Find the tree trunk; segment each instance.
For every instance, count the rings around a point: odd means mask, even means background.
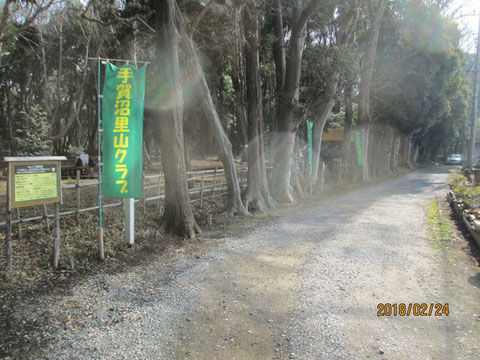
[[[78,86],[76,90],[70,98],[69,112],[65,122],[64,127],[59,129],[59,133],[52,136],[51,139],[54,141],[58,141],[64,139],[69,132],[72,126],[75,122],[79,123],[79,118],[80,111],[83,105],[84,100],[84,96],[88,73],[85,67],[82,77],[81,81]],[[91,33],[89,33],[87,38],[85,54],[85,58],[89,58],[89,53],[91,37]],[[101,47],[97,48],[97,56],[99,56]],[[51,111],[49,108],[48,113],[51,117]]]
[[[329,114],[331,110],[335,103],[334,96],[328,96],[329,99],[322,104],[321,105],[320,111],[318,111],[319,115],[315,120],[314,124],[313,133],[313,150],[312,171],[311,182],[308,187],[311,192],[318,188],[316,184],[319,178],[319,166],[321,162],[321,148],[323,131]],[[336,92],[336,85],[330,90]]]
[[[384,144],[383,155],[383,170],[386,175],[390,175],[392,172],[392,165],[395,159],[396,145],[396,134],[395,130],[390,127],[386,127],[386,136]]]
[[[278,106],[277,110],[278,122],[278,131],[275,136],[273,149],[274,165],[272,181],[272,195],[276,201],[290,203],[295,202],[291,190],[290,183],[293,152],[297,127],[295,119],[295,110],[298,105],[299,89],[301,66],[305,37],[302,31],[297,37],[291,37],[289,45],[286,60],[286,67],[284,84],[278,97]],[[298,18],[299,2],[297,1],[294,11],[294,19]]]
[[[39,35],[39,45],[40,49],[42,66],[43,74],[43,101],[44,110],[46,113],[48,118],[51,119],[52,115],[50,104],[48,97],[49,92],[48,89],[48,83],[47,64],[46,59],[44,42],[42,28],[37,24],[37,31]]]
[[[365,163],[363,167],[363,182],[370,182],[369,164],[368,155],[369,151],[368,148],[369,144],[368,135],[371,121],[372,121],[369,108],[370,94],[374,63],[376,55],[381,22],[385,8],[385,0],[377,0],[375,9],[370,12],[371,26],[366,51],[364,55],[361,70],[361,76],[359,96],[358,113],[359,125],[364,128],[365,134],[364,149]]]
[[[56,100],[56,104],[51,120],[50,127],[50,131],[49,135],[53,135],[54,133],[58,133],[58,131],[61,127],[61,123],[57,116],[60,109],[61,97],[61,81],[63,73],[63,15],[60,16],[59,39],[59,47],[58,62],[57,79]],[[54,147],[58,145],[54,143]],[[56,123],[58,119],[58,124]]]
[[[401,147],[402,137],[400,134],[396,134],[395,138],[394,147],[393,158],[392,171],[397,172],[399,171],[399,160]]]
[[[197,78],[196,87],[196,92],[210,128],[224,167],[227,182],[228,194],[228,206],[227,211],[228,215],[232,216],[236,214],[246,215],[248,212],[241,200],[241,193],[232,150],[232,146],[223,128],[211,96],[210,90],[206,81],[204,73],[194,47],[193,41],[190,36],[186,33],[184,23],[179,10],[177,9],[179,23],[181,28],[182,41],[183,49],[192,63],[193,78]]]
[[[401,166],[409,168],[410,164],[411,156],[411,148],[412,144],[411,139],[407,136],[402,135],[401,137],[400,154],[399,166]]]
[[[2,14],[0,20],[0,39],[3,38],[4,32],[6,28],[10,15],[10,2],[8,1],[4,1],[3,5]],[[2,65],[3,55],[3,41],[0,40],[0,65]]]
[[[242,27],[241,15],[242,11],[241,7],[235,6],[234,10],[235,24],[235,45],[232,60],[232,80],[235,96],[235,108],[236,120],[239,126],[242,144],[240,145],[243,149],[248,143],[247,116],[246,118],[245,90],[245,81],[244,83],[245,76],[243,60],[244,37]]]
[[[319,162],[318,171],[318,178],[316,182],[315,186],[312,192],[314,194],[318,196],[319,195],[322,193],[325,180],[324,181],[325,173],[325,163],[322,161]]]
[[[300,0],[294,0],[291,27],[291,34],[288,49],[286,54],[284,83],[277,97],[277,103],[278,131],[276,135],[272,149],[274,161],[274,167],[271,185],[272,195],[274,199],[280,202],[287,202],[292,203],[294,200],[291,190],[290,181],[292,168],[292,158],[297,128],[296,110],[298,110],[299,88],[304,45],[305,41],[305,29],[307,21],[315,12],[321,2],[320,0],[310,0],[307,4]],[[283,29],[279,26],[275,24],[274,29],[277,40],[284,38]],[[282,62],[280,58],[276,62],[277,79],[282,77],[278,72],[283,70]],[[275,8],[280,9],[281,5],[279,1],[275,1]],[[281,12],[277,11],[276,15],[280,21],[282,17]]]
[[[391,166],[394,161],[396,149],[396,133],[394,129],[387,127],[386,130],[386,137],[384,143],[384,147],[382,151],[383,159],[383,171],[386,175],[390,175],[392,172]]]
[[[321,161],[321,141],[325,124],[329,114],[336,102],[336,96],[339,84],[340,69],[334,69],[331,73],[327,81],[324,93],[313,112],[319,115],[313,119],[314,124],[313,147],[312,174],[308,188],[310,192],[314,192],[318,194],[319,187],[315,185],[318,180],[319,165]],[[344,14],[340,23],[340,28],[338,33],[337,44],[339,46],[345,45],[349,42],[355,28],[355,24],[358,16],[358,10],[352,9]]]
[[[402,150],[401,149],[402,158],[401,165],[406,167],[409,168],[413,168],[412,159],[412,139],[406,136],[402,136],[401,146]],[[415,160],[413,160],[414,164],[416,162],[416,158],[418,154],[418,149],[416,145],[414,151],[416,155],[415,156]]]
[[[370,135],[369,133],[370,138],[369,157],[368,155],[369,160],[370,176],[374,177],[378,176],[378,168],[381,149],[379,149],[379,145],[381,145],[382,137],[379,131],[378,127],[373,124],[371,128]]]
[[[301,152],[302,140],[300,135],[297,130],[295,143],[294,148],[294,155],[292,159],[293,161],[292,168],[291,183],[290,185],[292,189],[293,193],[296,198],[304,198],[304,192],[301,185],[301,179],[304,172],[305,172],[303,166],[301,159],[302,157]]]
[[[352,103],[353,93],[353,85],[351,81],[347,81],[346,85],[344,87],[345,116],[344,129],[344,139],[343,148],[346,165],[347,174],[351,174],[350,170],[354,161],[351,156],[352,153],[351,148],[351,141],[353,122],[353,107]]]
[[[199,229],[194,218],[189,197],[184,152],[183,127],[183,99],[180,80],[180,72],[178,56],[178,42],[176,29],[174,21],[175,17],[175,0],[157,0],[155,4],[156,28],[156,47],[159,77],[157,86],[163,90],[155,92],[160,95],[155,99],[158,112],[158,119],[160,130],[162,161],[165,177],[165,198],[164,223],[166,230],[185,238],[194,238]]]
[[[411,146],[413,147],[413,151],[410,158],[409,157],[409,161],[413,166],[417,166],[417,164],[421,162],[421,155],[423,148],[419,140],[414,141],[414,143],[412,139],[412,143]]]
[[[280,109],[279,104],[281,100],[281,95],[284,87],[286,67],[285,47],[282,5],[281,0],[273,0],[270,14],[273,32],[272,51],[273,59],[275,66],[275,93],[276,97],[275,106],[275,113],[272,129],[276,135],[279,131],[279,127],[278,123],[280,115]]]
[[[362,127],[361,130],[363,130],[364,138],[364,156],[362,170],[362,178],[363,182],[370,182],[369,159],[368,153],[369,149],[370,131],[370,127],[371,127],[369,123],[368,123]]]
[[[272,203],[268,189],[263,148],[264,148],[263,133],[263,113],[261,95],[260,77],[259,48],[259,33],[257,7],[256,0],[249,0],[244,10],[244,19],[246,46],[245,50],[246,58],[247,100],[248,135],[249,139],[248,154],[248,177],[247,190],[244,198],[247,209],[252,208],[253,210],[264,211],[266,207],[271,207]]]
[[[284,40],[283,19],[282,11],[281,0],[273,0],[272,9],[270,14],[272,18],[273,30],[274,38],[272,46],[273,58],[275,64],[276,74],[276,94],[279,95],[284,87],[286,66],[285,61],[285,44]]]

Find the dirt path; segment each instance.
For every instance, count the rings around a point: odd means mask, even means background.
[[[201,251],[180,251],[167,262],[163,259],[116,274],[98,274],[87,279],[62,296],[45,296],[32,302],[21,311],[27,320],[50,312],[62,320],[44,325],[43,332],[36,335],[45,337],[45,345],[29,353],[28,359],[331,359],[480,359],[480,270],[473,246],[464,240],[455,241],[446,249],[437,248],[429,235],[426,208],[435,197],[443,199],[448,168],[440,167],[413,172],[401,178],[329,199],[323,202],[282,210],[279,217],[240,236],[202,239],[209,247]],[[449,317],[377,317],[377,303],[449,303]]]

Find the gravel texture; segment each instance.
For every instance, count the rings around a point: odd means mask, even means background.
[[[480,282],[478,262],[466,240],[456,249],[447,252],[434,246],[428,231],[426,208],[434,197],[443,198],[448,167],[436,167],[416,171],[406,176],[328,198],[318,202],[283,208],[276,212],[274,219],[263,222],[247,220],[240,234],[217,238],[207,235],[202,241],[203,249],[193,251],[179,249],[168,257],[162,256],[147,263],[110,274],[103,273],[87,277],[67,291],[43,296],[21,304],[14,315],[31,323],[41,318],[36,331],[27,336],[37,336],[36,346],[10,353],[10,358],[49,359],[412,359],[480,359],[480,317]],[[377,303],[450,303],[450,317],[377,317]]]

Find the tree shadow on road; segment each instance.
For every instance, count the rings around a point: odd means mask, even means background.
[[[480,272],[475,275],[470,277],[469,276],[468,282],[473,286],[480,288]]]

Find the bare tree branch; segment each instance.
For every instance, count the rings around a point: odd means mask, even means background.
[[[149,30],[154,34],[156,33],[155,29],[154,29],[147,23],[142,19],[140,15],[138,15],[128,18],[123,18],[115,15],[115,19],[111,20],[113,21],[105,22],[105,21],[87,16],[87,12],[88,10],[95,0],[90,0],[86,7],[80,16],[83,20],[84,19],[88,21],[97,23],[103,26],[111,26],[119,23],[120,22],[132,22],[137,21],[141,23]]]
[[[10,4],[7,0],[4,5],[3,13],[0,25],[0,42],[4,42],[14,37],[23,31],[32,24],[35,19],[42,13],[50,8],[56,2],[53,0],[49,0],[45,5],[39,6],[34,10],[34,5],[30,8],[29,13],[25,17],[25,21],[21,24],[20,24],[12,31],[7,34],[3,34],[5,29],[7,20],[10,15],[9,6]]]
[[[210,0],[206,6],[205,6],[197,17],[195,21],[192,25],[190,31],[189,36],[192,37],[194,32],[195,32],[199,24],[205,15],[206,13],[214,2],[216,0]]]

